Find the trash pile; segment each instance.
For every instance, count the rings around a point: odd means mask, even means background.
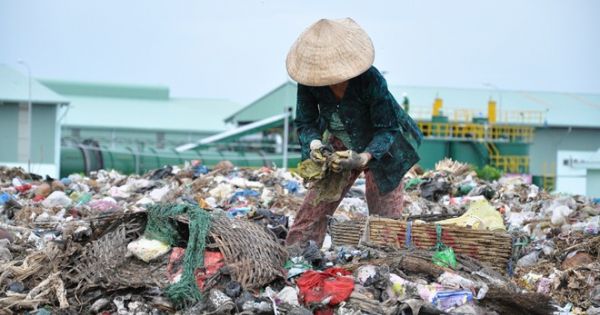
[[[0,313],[60,314],[339,314],[600,314],[600,207],[586,197],[549,194],[519,177],[503,177],[496,181],[484,181],[467,165],[444,159],[431,172],[415,167],[404,178],[405,195],[404,219],[396,220],[369,217],[365,196],[365,180],[358,179],[330,221],[330,236],[321,248],[312,242],[286,248],[284,240],[306,192],[301,176],[277,168],[241,169],[224,160],[211,170],[196,161],[180,166],[166,166],[143,175],[127,175],[103,170],[84,176],[77,173],[61,179],[43,178],[16,168],[0,167]]]

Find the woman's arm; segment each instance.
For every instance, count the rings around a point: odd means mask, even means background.
[[[371,122],[375,131],[372,139],[365,151],[371,154],[372,158],[377,160],[382,158],[389,150],[397,135],[401,133],[400,125],[398,121],[394,106],[398,106],[388,89],[386,81],[376,68],[372,67],[367,74],[368,86],[367,90],[370,96],[371,102],[370,110]]]
[[[310,152],[310,145],[311,141],[316,139],[321,140],[321,134],[319,130],[319,113],[318,104],[316,99],[307,86],[298,83],[297,96],[296,117],[295,122],[300,142],[302,154],[302,160],[309,158]]]

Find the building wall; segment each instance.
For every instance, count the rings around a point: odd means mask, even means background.
[[[34,104],[32,114],[31,161],[28,161],[29,157],[29,132],[28,107],[26,103],[5,103],[0,106],[0,164],[8,166],[21,167],[34,173],[42,175],[58,176],[58,165],[60,153],[57,144],[59,137],[60,130],[56,123],[58,114],[56,105],[50,105]]]
[[[556,173],[557,152],[570,150],[581,151],[597,151],[600,147],[600,129],[566,128],[539,128],[535,130],[534,140],[530,147],[530,172],[534,175],[547,175]]]
[[[600,170],[595,170],[589,169],[587,172],[587,183],[586,194],[587,196],[596,197],[600,197]]]
[[[18,126],[18,104],[14,103],[4,103],[0,105],[0,162],[16,162],[18,158],[18,138],[17,134]]]
[[[56,156],[55,151],[57,145],[56,140],[56,127],[57,107],[54,105],[37,105],[33,107],[32,118],[33,122],[32,129],[32,150],[31,154],[33,163],[45,163],[50,164],[55,163]]]

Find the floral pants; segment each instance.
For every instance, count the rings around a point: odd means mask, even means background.
[[[303,245],[310,240],[314,240],[317,244],[317,246],[321,247],[327,231],[328,217],[332,216],[344,197],[351,188],[356,180],[360,175],[362,171],[352,171],[349,175],[348,183],[344,190],[340,199],[333,202],[321,202],[315,206],[314,203],[317,193],[313,188],[309,190],[298,212],[286,239],[286,245],[290,246],[296,244]],[[366,198],[370,215],[392,218],[398,218],[402,215],[404,197],[403,190],[403,185],[401,184],[394,190],[383,195],[379,192],[372,173],[368,169],[365,170],[366,186]],[[345,149],[339,140],[333,139],[332,144],[336,150],[343,150]]]

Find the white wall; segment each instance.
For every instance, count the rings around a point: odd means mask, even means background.
[[[556,161],[556,192],[584,195],[592,197],[600,197],[600,177],[598,175],[600,168],[600,151],[563,151],[558,151]]]
[[[557,151],[594,151],[600,148],[600,129],[569,128],[536,128],[533,141],[530,146],[529,150],[530,162],[530,172],[534,175],[550,175],[549,172],[558,167],[557,156]],[[544,164],[548,167],[544,171]]]

